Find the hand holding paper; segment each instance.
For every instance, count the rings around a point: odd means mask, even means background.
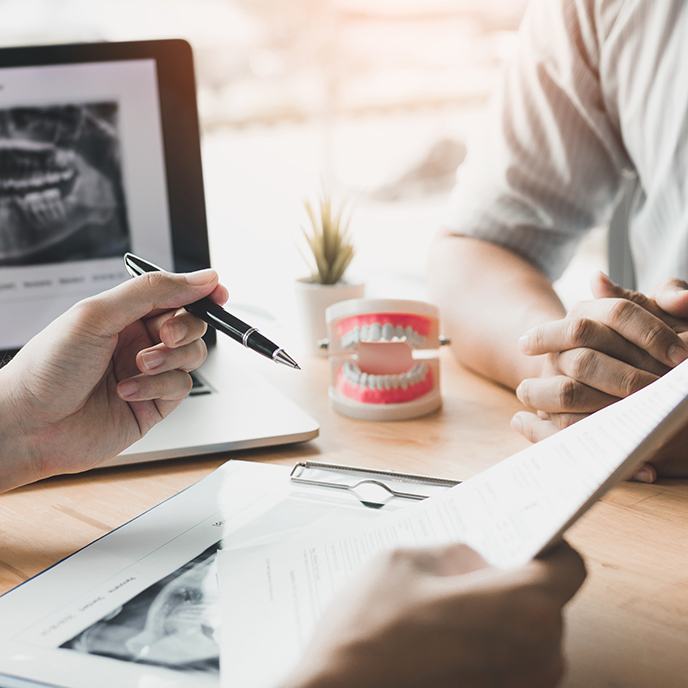
[[[561,609],[583,582],[585,571],[580,557],[564,544],[549,557],[531,562],[517,573],[492,568],[470,548],[459,544],[447,547],[394,551],[380,557],[337,596],[336,603],[326,612],[293,677],[285,683],[287,688],[373,688],[384,685],[412,688],[422,684],[438,688],[504,686],[548,686],[557,684],[564,670],[561,654]]]

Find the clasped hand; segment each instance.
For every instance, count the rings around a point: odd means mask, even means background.
[[[531,441],[536,442],[602,408],[643,388],[688,358],[688,284],[674,279],[663,285],[653,297],[621,288],[600,272],[592,284],[594,299],[578,303],[563,319],[542,324],[526,333],[519,342],[522,351],[529,356],[544,356],[541,377],[522,380],[516,391],[519,400],[533,412],[518,412],[512,420],[512,426]],[[645,465],[635,478],[651,483],[656,477],[656,466]]]

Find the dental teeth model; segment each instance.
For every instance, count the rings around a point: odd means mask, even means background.
[[[330,396],[335,410],[350,417],[369,420],[400,420],[427,414],[439,408],[441,403],[438,351],[440,345],[439,330],[439,315],[436,307],[425,302],[388,299],[356,299],[338,303],[327,309],[328,347],[331,369]]]

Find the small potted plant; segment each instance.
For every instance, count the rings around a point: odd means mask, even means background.
[[[297,291],[304,335],[311,352],[320,352],[319,342],[326,336],[325,311],[328,306],[343,300],[363,297],[364,291],[364,284],[345,281],[345,274],[355,254],[349,231],[350,216],[345,217],[343,205],[336,209],[331,198],[323,194],[315,207],[309,200],[304,203],[309,225],[303,231],[310,254],[309,264],[313,267],[311,276],[297,280]]]

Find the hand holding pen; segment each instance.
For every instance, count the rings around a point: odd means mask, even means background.
[[[222,332],[244,346],[276,362],[292,368],[300,369],[298,363],[283,349],[260,333],[258,329],[244,322],[206,297],[183,307],[189,312],[199,318],[218,331]],[[152,272],[161,271],[159,267],[131,253],[125,253],[124,262],[128,273],[133,277]]]
[[[207,349],[201,338],[206,329],[205,324],[182,307],[205,297],[223,304],[229,295],[212,269],[187,274],[161,273],[156,280],[129,280],[77,303],[31,339],[0,372],[0,444],[6,458],[0,478],[0,492],[49,476],[91,469],[111,459],[138,440],[176,408],[187,396],[192,386],[191,373],[206,361]]]

